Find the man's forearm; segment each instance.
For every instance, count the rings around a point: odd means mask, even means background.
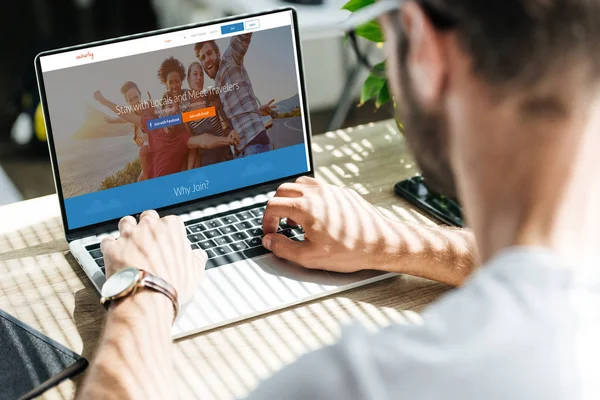
[[[239,65],[241,65],[246,54],[252,37],[252,32],[247,34],[237,35],[231,39],[230,46],[233,58],[235,62]]]
[[[167,297],[157,292],[145,291],[136,294],[111,307],[108,313],[105,328],[102,339],[83,385],[78,392],[77,398],[137,399],[174,398],[173,381],[171,324],[173,316],[173,305]]]
[[[430,227],[415,223],[402,222],[402,223],[386,220],[382,227],[382,233],[377,244],[374,249],[373,263],[377,269],[393,272],[397,272],[425,278],[456,286],[461,285],[465,279],[475,268],[477,259],[475,241],[473,233],[466,229],[439,227]]]

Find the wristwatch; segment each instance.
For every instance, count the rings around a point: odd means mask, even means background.
[[[147,288],[162,293],[172,301],[174,309],[174,322],[177,317],[179,310],[178,294],[175,288],[163,279],[152,274],[144,270],[133,267],[126,267],[112,275],[104,284],[101,291],[101,302],[107,310],[112,301],[120,300],[132,295],[138,291]]]

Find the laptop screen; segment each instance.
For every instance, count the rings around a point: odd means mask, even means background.
[[[58,189],[62,194],[68,230],[112,220],[148,209],[157,209],[310,172],[309,144],[293,16],[291,11],[286,10],[208,25],[153,34],[75,50],[52,52],[39,58],[40,81],[54,158]]]

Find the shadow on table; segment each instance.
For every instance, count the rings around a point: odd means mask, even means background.
[[[34,225],[26,226],[14,231],[0,233],[0,260],[18,258],[28,256],[35,256],[58,250],[57,247],[66,250],[67,246],[60,218],[51,218]],[[57,242],[62,242],[57,246]]]
[[[73,318],[78,332],[81,338],[83,346],[81,355],[89,361],[92,360],[97,350],[101,334],[104,324],[106,312],[100,303],[100,296],[90,281],[81,269],[72,255],[68,253],[67,258],[69,258],[71,265],[76,265],[78,270],[83,274],[82,281],[84,288],[79,290],[75,293],[75,306],[73,314]],[[83,382],[84,374],[73,380],[78,387]]]

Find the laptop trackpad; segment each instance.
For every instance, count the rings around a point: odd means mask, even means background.
[[[261,314],[309,299],[331,290],[337,286],[331,276],[323,271],[306,269],[268,254],[264,256],[238,262],[207,270],[204,281],[191,302],[183,307],[181,315],[174,326],[173,333],[177,337],[185,333],[204,330],[251,316]]]

